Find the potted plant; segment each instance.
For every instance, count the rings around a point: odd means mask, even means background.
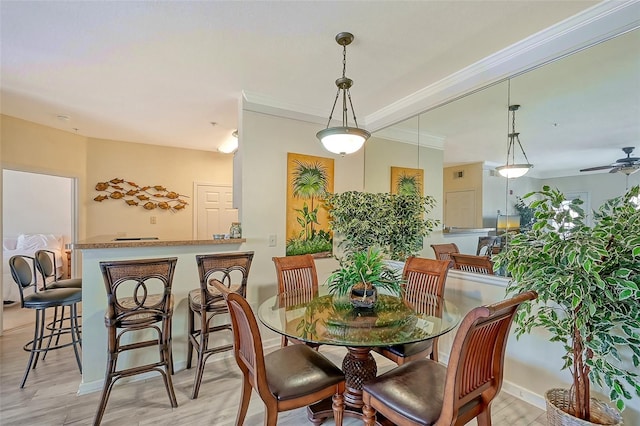
[[[538,196],[530,205],[534,211],[535,219],[531,230],[513,237],[508,244],[508,249],[496,256],[496,265],[506,267],[513,277],[506,291],[511,294],[532,290],[538,293],[538,300],[526,303],[516,316],[516,336],[530,332],[533,327],[543,327],[551,334],[550,341],[562,343],[565,351],[563,369],[569,369],[574,377],[570,390],[549,390],[546,395],[549,424],[617,424],[623,421],[619,412],[591,398],[591,384],[608,390],[610,399],[621,412],[625,406],[625,399],[632,399],[632,392],[640,396],[639,368],[640,364],[640,259],[640,187],[634,187],[623,196],[607,201],[593,215],[594,226],[587,225],[580,200],[567,200],[560,191],[544,186],[541,191],[528,194],[524,197]],[[574,420],[560,420],[567,415]]]
[[[391,269],[384,261],[382,253],[374,248],[370,248],[365,251],[356,251],[340,261],[340,268],[335,271],[328,277],[327,282],[330,292],[339,296],[350,295],[351,302],[355,307],[366,308],[373,308],[377,295],[376,287],[385,289],[400,296],[402,289],[402,279],[399,271]]]
[[[403,195],[384,193],[372,193],[353,191],[349,191],[341,193],[329,194],[325,200],[330,217],[330,229],[342,235],[344,239],[339,245],[347,252],[365,251],[370,247],[378,247],[387,259],[403,261],[410,255],[416,254],[423,248],[423,239],[438,225],[439,221],[425,218],[435,205],[435,199],[430,196],[423,196],[416,193]]]

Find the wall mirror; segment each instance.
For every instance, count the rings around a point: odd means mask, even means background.
[[[392,165],[425,168],[425,181],[429,194],[429,182],[442,185],[442,168],[472,163],[481,164],[482,180],[476,226],[495,226],[498,210],[512,212],[516,197],[547,184],[557,187],[566,193],[578,193],[587,198],[589,208],[596,208],[606,199],[622,194],[628,186],[640,184],[640,172],[633,174],[598,172],[579,172],[585,168],[607,165],[625,156],[622,147],[636,146],[633,156],[640,157],[640,30],[634,30],[473,93],[375,133],[367,144],[365,155],[365,190],[374,192],[389,191],[388,169]],[[516,127],[528,158],[535,166],[525,177],[511,180],[495,176],[492,170],[506,161],[508,127],[510,122],[508,107],[509,103],[522,105],[516,116]],[[436,175],[426,168],[430,167],[430,158],[440,156],[442,161]],[[441,202],[444,195],[431,193]]]

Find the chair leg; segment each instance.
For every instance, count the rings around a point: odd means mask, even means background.
[[[477,422],[478,426],[490,426],[492,425],[491,416],[491,407],[489,404],[477,417]]]
[[[197,399],[203,376],[205,364],[205,357],[208,346],[209,329],[208,322],[211,318],[207,319],[206,312],[200,312],[201,320],[201,326],[199,338],[199,346],[197,352],[197,357],[196,372],[194,380],[194,385],[192,393],[192,399]]]
[[[192,367],[192,360],[194,347],[191,339],[195,332],[194,321],[195,312],[191,308],[190,304],[189,302],[188,323],[188,333],[187,340],[188,344],[187,353],[187,361],[186,368],[189,369]]]
[[[169,318],[164,321],[161,339],[160,352],[161,359],[165,366],[165,372],[162,374],[171,405],[174,408],[178,406],[172,382],[172,377],[171,331],[171,318]]]
[[[332,407],[334,416],[335,424],[337,426],[342,426],[344,410],[344,399],[341,393],[337,392],[332,398]]]
[[[364,405],[362,409],[364,426],[373,426],[375,425],[376,417],[376,410],[371,407],[367,405]]]
[[[100,401],[94,421],[94,426],[100,425],[103,417],[114,382],[113,378],[115,373],[117,360],[117,353],[114,353],[115,350],[110,347],[107,362],[107,372]],[[109,339],[115,339],[115,337],[110,336]],[[109,334],[111,334],[112,330],[109,330]]]
[[[264,425],[267,426],[277,426],[278,412],[275,406],[270,409],[267,405],[267,408],[265,414],[265,418]]]
[[[64,316],[64,307],[65,306],[61,307],[62,312],[58,327],[58,306],[55,306],[54,309],[53,320],[46,326],[50,331],[49,337],[47,345],[47,349],[49,348],[54,336],[54,332],[57,333],[55,346],[59,344],[60,333],[62,329]],[[48,352],[48,349],[43,355],[42,360],[44,361]]]
[[[40,310],[36,310],[35,313],[36,318],[35,323],[33,340],[25,345],[24,348],[30,347],[30,353],[29,358],[25,372],[21,383],[20,388],[24,388],[28,375],[32,366],[33,361],[36,351],[36,345],[38,340],[40,336],[39,323],[40,325]]]
[[[70,305],[70,319],[69,317],[71,338],[73,343],[73,347],[77,363],[77,364],[82,375],[82,365],[78,349],[78,346],[80,342],[80,337],[78,333],[77,310],[77,304]],[[64,313],[64,306],[62,312]]]
[[[32,369],[35,369],[37,365],[40,353],[42,352],[42,344],[46,337],[45,336],[46,324],[45,326],[46,309],[40,309],[36,311],[40,314],[36,321],[38,324],[37,326],[39,330],[38,337],[36,342],[34,342],[35,353],[35,357],[33,361]]]
[[[432,344],[432,350],[431,355],[430,357],[433,361],[438,362],[438,338],[434,338]]]
[[[243,376],[242,392],[236,420],[236,426],[240,426],[244,424],[244,422],[247,412],[251,396],[252,390],[251,384],[246,376]]]

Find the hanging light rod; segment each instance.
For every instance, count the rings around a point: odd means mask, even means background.
[[[515,113],[520,107],[520,105],[509,105],[508,109],[512,114],[512,126],[511,131],[508,135],[509,140],[508,145],[507,160],[505,165],[495,168],[501,176],[508,178],[517,178],[526,174],[533,166],[529,161],[519,139],[519,133],[515,131]],[[527,163],[515,163],[515,143],[516,141]]]
[[[328,151],[337,154],[344,155],[353,153],[359,150],[370,136],[370,132],[358,127],[357,121],[350,93],[350,89],[354,81],[346,77],[346,46],[350,44],[354,39],[353,33],[345,32],[340,32],[335,38],[337,43],[343,47],[343,68],[342,77],[338,78],[335,83],[338,88],[331,112],[328,121],[327,127],[316,134],[317,137]],[[342,94],[342,125],[338,127],[330,127],[334,112],[337,102]],[[348,126],[348,106],[350,106],[355,127]]]

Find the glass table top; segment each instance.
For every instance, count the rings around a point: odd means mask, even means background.
[[[443,299],[428,295],[419,304],[413,305],[396,296],[379,294],[375,306],[371,309],[354,308],[347,297],[339,297],[326,293],[326,288],[321,287],[319,294],[312,294],[308,292],[296,292],[284,293],[269,298],[259,306],[258,317],[267,327],[280,334],[307,342],[343,346],[359,346],[370,347],[403,344],[427,340],[441,335],[453,329],[459,323],[460,315],[455,305]]]

